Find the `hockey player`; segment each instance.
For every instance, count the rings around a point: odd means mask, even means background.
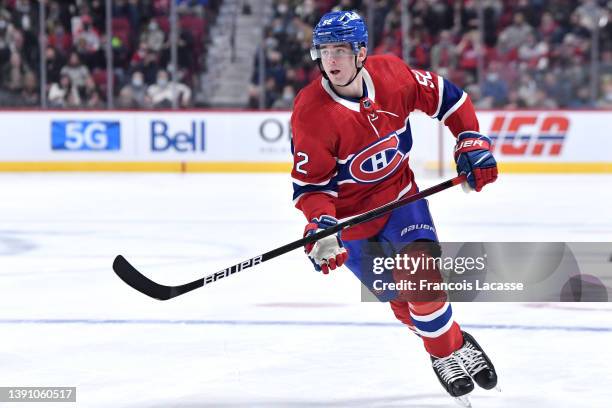
[[[466,175],[470,188],[479,191],[497,178],[497,165],[490,151],[490,139],[479,132],[479,125],[470,98],[461,89],[432,72],[411,69],[399,58],[390,55],[367,57],[368,32],[363,20],[356,12],[337,11],[324,15],[313,30],[311,56],[318,64],[322,77],[308,85],[296,96],[292,118],[294,166],[292,172],[295,205],[309,220],[304,233],[308,235],[337,224],[337,219],[357,215],[418,191],[407,159],[413,143],[409,119],[411,111],[419,110],[444,123],[457,138],[455,157],[458,172]],[[434,372],[447,391],[454,397],[463,397],[474,389],[473,381],[487,390],[496,386],[497,375],[491,362],[472,336],[462,331],[453,318],[451,306],[443,292],[422,301],[406,300],[396,294],[375,293],[381,301],[389,301],[395,316],[419,335],[431,357]],[[373,278],[370,259],[376,254],[371,248],[379,244],[383,254],[433,255],[438,241],[433,222],[425,199],[396,209],[390,214],[320,240],[305,249],[316,270],[326,273],[344,264],[370,289]],[[440,279],[439,270],[418,270],[421,275]]]

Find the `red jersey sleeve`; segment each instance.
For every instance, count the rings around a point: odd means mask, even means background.
[[[431,117],[439,120],[448,127],[455,136],[464,131],[479,131],[479,126],[473,105],[469,97],[463,90],[444,78],[433,72],[406,67],[411,79],[406,88],[407,102],[410,110],[420,110]]]
[[[291,119],[292,137],[293,168],[291,173],[293,185],[293,200],[296,207],[302,211],[308,220],[324,215],[336,216],[335,202],[338,194],[336,158],[334,152],[335,138],[329,134],[329,127],[321,125],[326,122],[324,118],[313,117],[315,110],[300,106],[306,102],[299,95],[295,102],[295,107]]]

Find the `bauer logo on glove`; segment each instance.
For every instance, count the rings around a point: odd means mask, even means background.
[[[458,174],[465,174],[467,178],[467,182],[471,188],[480,192],[485,185],[494,182],[497,178],[498,171],[496,161],[491,152],[491,141],[488,137],[477,132],[467,131],[459,134],[455,151],[455,158]]]
[[[330,269],[333,270],[343,265],[348,257],[348,253],[340,237],[340,231],[338,233],[321,239],[311,244],[305,245],[305,251],[312,263],[316,271],[321,271],[325,274],[328,274]],[[312,219],[310,223],[305,227],[304,236],[309,236],[327,228],[333,227],[339,223],[333,216],[324,215],[320,217]]]

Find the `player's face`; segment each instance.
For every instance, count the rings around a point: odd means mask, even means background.
[[[333,85],[341,85],[346,83],[354,76],[356,71],[355,60],[355,56],[350,45],[348,44],[331,44],[327,45],[322,45],[320,48],[321,61],[324,69]],[[363,61],[360,54],[365,53],[365,49],[362,48],[358,56],[358,65],[360,60]]]

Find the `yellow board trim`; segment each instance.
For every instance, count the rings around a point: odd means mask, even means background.
[[[0,172],[126,172],[200,172],[223,173],[265,172],[278,172],[289,173],[292,167],[292,163],[274,162],[78,162],[0,162]]]
[[[525,162],[502,162],[497,164],[501,173],[553,173],[557,174],[570,173],[612,173],[612,162]],[[439,168],[437,162],[427,162],[425,166],[427,170],[437,171]],[[454,163],[449,163],[446,170],[455,170]]]
[[[227,172],[234,173],[255,172],[259,173],[268,172],[274,172],[289,173],[292,169],[292,163],[274,162],[187,162],[186,165],[187,172]]]
[[[78,162],[0,162],[0,172],[155,172],[178,173],[182,172],[197,173],[289,173],[292,167],[292,163],[286,162]],[[563,163],[541,162],[503,162],[498,164],[501,173],[612,173],[612,162],[567,162]],[[437,162],[427,162],[425,168],[429,170],[438,170]],[[453,169],[454,165],[449,164],[448,169]]]
[[[612,162],[580,162],[558,163],[542,163],[538,162],[530,163],[506,162],[504,163],[499,163],[499,171],[503,173],[612,173]]]

